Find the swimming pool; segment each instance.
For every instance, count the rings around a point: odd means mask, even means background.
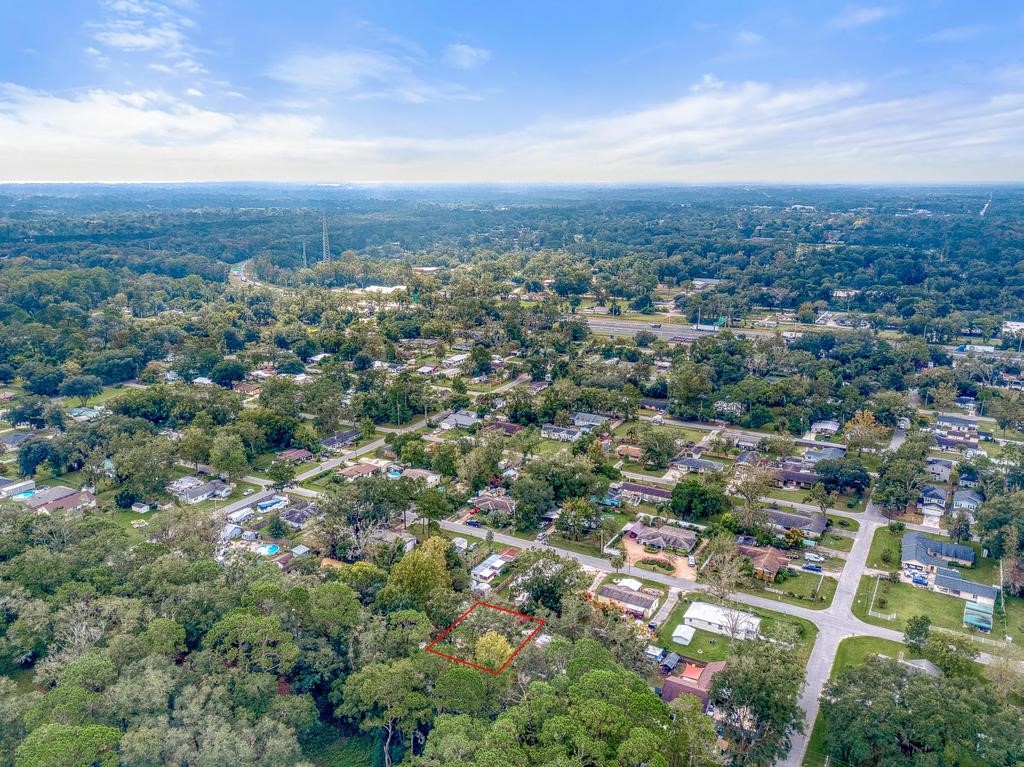
[[[276,544],[263,544],[257,547],[256,552],[262,556],[272,556],[276,554],[280,551],[280,547]]]
[[[29,499],[35,495],[36,491],[32,490],[27,490],[14,494],[11,499],[20,501]]]
[[[396,479],[402,477],[402,472],[397,470],[392,470],[387,473],[388,478],[392,479]]]

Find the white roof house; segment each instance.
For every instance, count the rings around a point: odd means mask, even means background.
[[[760,635],[761,618],[748,613],[704,602],[694,602],[688,608],[684,616],[684,623],[696,629],[701,629],[722,635],[743,639],[754,639]]]

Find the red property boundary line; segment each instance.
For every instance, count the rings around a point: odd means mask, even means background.
[[[519,653],[542,629],[545,624],[545,620],[496,605],[478,601],[456,619],[454,623],[444,631],[426,647],[425,651],[488,673],[497,676],[512,662]],[[441,652],[433,648],[461,623],[464,619],[480,606],[503,612],[539,624],[515,649],[508,659],[496,670],[486,667],[458,657]]]

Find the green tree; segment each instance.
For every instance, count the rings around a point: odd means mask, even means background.
[[[913,650],[920,653],[924,648],[929,636],[931,624],[931,620],[928,616],[918,615],[907,619],[904,635],[904,643]]]
[[[232,478],[236,478],[244,474],[250,467],[244,445],[239,435],[234,433],[222,432],[214,436],[210,449],[210,464],[219,474]]]
[[[273,461],[267,469],[267,476],[272,480],[272,486],[276,489],[281,489],[291,484],[294,480],[297,474],[295,466],[291,463],[286,461]]]
[[[61,385],[60,392],[62,396],[78,399],[80,405],[84,407],[90,398],[99,394],[103,391],[103,382],[99,377],[92,375],[81,375],[65,379]]]
[[[177,454],[180,459],[192,464],[197,470],[200,463],[206,463],[209,459],[212,440],[207,430],[196,426],[191,426],[183,432],[177,443]]]
[[[804,670],[793,649],[782,641],[749,641],[734,643],[727,667],[714,677],[711,695],[721,716],[727,739],[732,743],[734,763],[742,765],[761,765],[770,763],[788,753],[793,735],[803,731],[804,723],[798,697],[804,682]]]
[[[17,748],[14,762],[17,767],[115,767],[118,763],[116,748],[122,734],[113,727],[95,724],[76,726],[51,722],[33,730]]]

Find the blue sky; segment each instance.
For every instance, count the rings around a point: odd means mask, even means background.
[[[138,181],[243,180],[320,181],[871,182],[1024,181],[1024,6],[1017,2],[908,2],[850,4],[819,2],[386,2],[154,0],[8,0],[0,33],[0,181]]]

